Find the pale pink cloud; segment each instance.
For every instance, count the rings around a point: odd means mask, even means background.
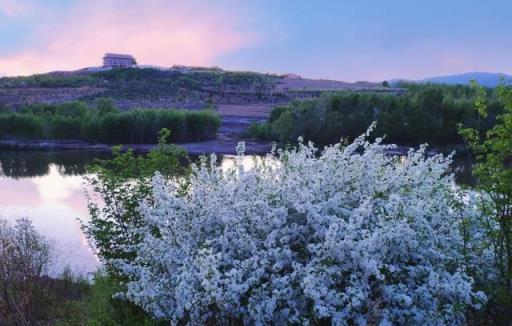
[[[201,65],[212,65],[217,56],[257,43],[260,37],[257,33],[240,28],[244,18],[237,12],[217,9],[213,4],[196,8],[186,2],[177,3],[161,0],[156,0],[133,2],[121,2],[93,0],[81,3],[62,16],[58,22],[38,27],[37,38],[31,48],[0,59],[0,69],[5,74],[13,75],[58,70],[76,69],[88,66],[96,66],[101,64],[101,58],[105,52],[116,52],[133,54],[140,64],[170,66],[174,64]]]
[[[31,19],[37,17],[42,17],[51,15],[51,12],[47,10],[43,3],[41,3],[37,0],[0,0],[0,17],[3,16],[8,19],[0,20],[0,27],[3,22],[5,24],[9,21],[20,19]]]
[[[0,14],[1,14],[8,17],[15,17],[23,12],[24,8],[24,3],[20,0],[0,0]]]

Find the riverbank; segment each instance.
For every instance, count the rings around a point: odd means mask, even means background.
[[[269,153],[272,147],[271,143],[251,140],[237,139],[220,135],[217,139],[208,141],[178,144],[186,149],[189,155],[198,155],[215,153],[225,155],[235,155],[237,144],[241,141],[245,141],[245,154],[250,155],[263,155]],[[41,151],[62,151],[71,150],[103,152],[111,152],[112,145],[91,143],[78,140],[65,140],[61,141],[49,140],[0,140],[0,150],[18,150]],[[131,149],[139,153],[146,153],[157,146],[156,144],[121,144],[123,150]],[[403,146],[395,146],[397,147],[386,150],[386,154],[394,156],[404,156],[413,147]],[[433,156],[441,152],[437,149],[433,148],[426,151],[426,156]]]
[[[56,151],[77,150],[103,152],[111,152],[113,145],[92,143],[78,140],[66,140],[62,141],[48,140],[0,140],[0,150],[21,150],[44,151]],[[189,155],[197,155],[214,153],[218,154],[235,155],[238,142],[244,140],[237,140],[226,137],[220,137],[217,139],[203,142],[185,143],[178,144],[186,149]],[[262,155],[268,153],[271,149],[271,144],[267,142],[245,141],[246,154],[251,155]],[[156,144],[121,144],[123,150],[130,149],[140,153],[145,153],[156,147]]]

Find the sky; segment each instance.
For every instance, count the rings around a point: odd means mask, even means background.
[[[100,65],[104,52],[126,53],[134,55],[139,64],[160,66],[185,65],[217,66],[232,70],[246,70],[275,73],[296,73],[305,77],[356,81],[360,80],[379,81],[396,78],[414,79],[476,71],[512,73],[512,18],[512,1],[508,0],[291,0],[189,0],[185,1],[165,0],[0,0],[0,75],[24,75],[59,70],[71,70]]]

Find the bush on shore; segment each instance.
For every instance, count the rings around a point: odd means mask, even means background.
[[[464,324],[466,311],[485,303],[485,295],[474,288],[473,280],[464,269],[464,243],[459,227],[465,216],[473,216],[473,205],[459,210],[461,192],[453,187],[453,179],[447,172],[450,159],[440,156],[425,158],[425,148],[411,152],[403,162],[384,153],[386,147],[378,142],[369,144],[365,135],[346,147],[341,144],[326,147],[321,154],[311,145],[300,144],[298,149],[283,151],[265,158],[250,170],[243,170],[243,156],[237,157],[235,167],[222,171],[212,156],[211,162],[205,158],[195,167],[185,188],[158,174],[153,180],[152,201],[145,201],[140,208],[144,223],[133,231],[140,242],[125,248],[136,256],[130,261],[111,260],[128,280],[126,294],[129,299],[157,318],[164,318],[175,324],[317,324],[428,324]]]

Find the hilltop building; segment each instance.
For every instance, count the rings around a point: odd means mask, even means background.
[[[132,55],[120,54],[110,53],[106,53],[103,58],[103,67],[120,68],[126,67],[130,67],[137,64],[136,60],[135,59]]]

